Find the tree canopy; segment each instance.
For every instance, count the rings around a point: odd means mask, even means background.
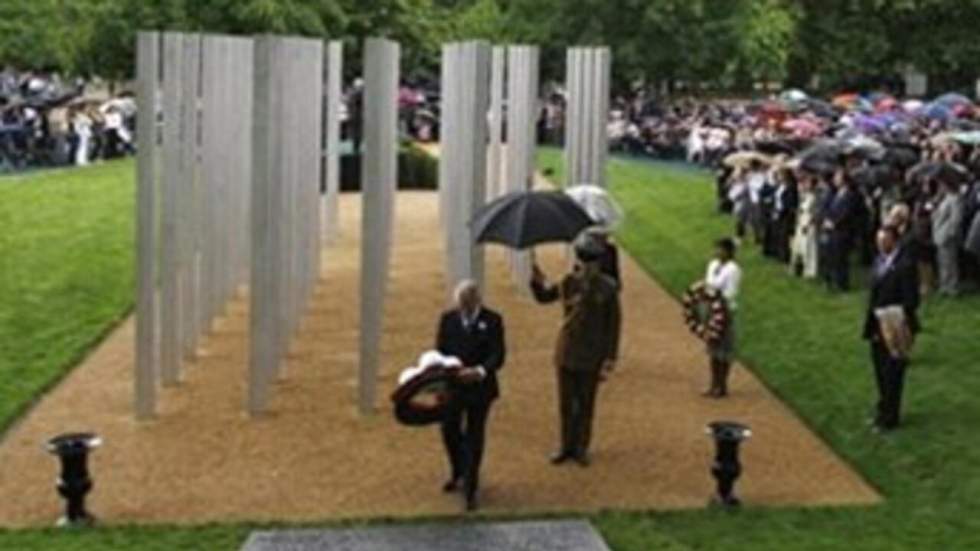
[[[980,42],[973,37],[980,19],[980,0],[4,0],[0,5],[0,64],[120,78],[131,75],[135,33],[140,29],[204,31],[240,34],[273,33],[345,39],[353,52],[351,70],[356,70],[360,41],[367,36],[385,36],[402,42],[406,74],[435,74],[441,42],[475,37],[497,42],[538,44],[544,48],[543,67],[547,76],[561,76],[565,46],[606,44],[614,50],[614,78],[621,87],[637,81],[660,83],[686,82],[728,88],[769,80],[806,87],[816,81],[826,88],[871,85],[893,79],[910,67],[926,73],[935,85],[948,88],[969,86],[980,73]]]

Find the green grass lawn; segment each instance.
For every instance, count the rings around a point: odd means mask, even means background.
[[[771,509],[748,506],[737,512],[707,511],[646,514],[608,513],[591,517],[615,551],[688,550],[980,550],[980,454],[971,424],[980,417],[980,375],[970,361],[980,353],[980,298],[929,301],[923,313],[927,331],[919,341],[906,390],[906,428],[888,437],[872,436],[863,424],[874,397],[866,346],[858,339],[865,294],[829,295],[819,286],[791,278],[784,269],[748,248],[738,256],[745,272],[740,315],[740,357],[817,432],[887,497],[884,505],[868,508]],[[125,162],[76,171],[42,173],[18,179],[0,177],[0,294],[3,306],[0,320],[0,420],[8,422],[58,377],[130,308],[132,291],[132,163]],[[617,239],[668,290],[678,296],[691,281],[700,278],[715,239],[730,232],[731,220],[714,212],[712,184],[707,174],[639,161],[613,160],[610,165],[612,188],[629,215]],[[236,549],[251,528],[242,524],[185,528],[119,527],[72,533],[38,530],[0,532],[0,549],[37,550],[151,549]],[[560,152],[544,150],[539,165],[560,170]],[[680,316],[679,309],[662,315]]]
[[[905,428],[887,437],[872,436],[864,425],[874,394],[867,345],[859,339],[866,294],[831,295],[818,285],[791,278],[783,266],[762,257],[754,246],[748,246],[738,255],[745,274],[740,309],[740,357],[819,434],[886,496],[887,504],[869,509],[773,511],[747,509],[737,515],[673,514],[600,520],[607,533],[628,532],[649,523],[696,549],[980,549],[980,519],[967,511],[980,511],[980,456],[974,424],[980,417],[980,372],[975,367],[980,348],[980,300],[976,296],[928,301],[924,310],[925,333],[919,341],[907,383]],[[611,187],[629,216],[618,236],[619,241],[657,281],[678,297],[690,283],[701,277],[716,238],[732,234],[732,219],[714,212],[714,183],[708,173],[644,162],[615,159],[610,164]],[[561,180],[561,153],[555,150],[544,150],[539,165],[552,168]]]
[[[90,349],[129,310],[133,300],[133,166],[129,161],[89,167],[84,169],[37,172],[22,176],[0,176],[0,429],[7,427],[39,393],[56,381]]]

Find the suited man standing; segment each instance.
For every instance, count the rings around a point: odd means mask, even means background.
[[[475,282],[465,279],[457,285],[455,292],[455,308],[446,311],[441,317],[437,331],[436,348],[442,355],[458,357],[464,367],[459,370],[456,390],[459,394],[458,406],[452,410],[442,424],[442,434],[451,470],[450,480],[442,488],[447,493],[463,489],[467,511],[478,509],[479,472],[483,455],[487,422],[491,406],[499,396],[497,373],[503,366],[506,353],[503,321],[499,314],[483,306],[480,291]]]
[[[850,287],[850,261],[851,251],[855,238],[855,227],[859,197],[857,192],[853,188],[844,169],[838,169],[833,178],[834,190],[830,198],[823,220],[823,227],[827,241],[829,261],[828,271],[825,273],[829,287],[842,291],[848,291]]]
[[[919,329],[917,311],[919,304],[919,291],[915,261],[910,252],[899,247],[899,234],[893,226],[883,226],[875,236],[879,255],[873,264],[871,287],[862,337],[869,342],[879,396],[872,425],[877,432],[889,431],[899,426],[901,402],[908,359],[890,349],[876,311],[890,307],[898,306],[902,309],[908,334],[915,336]]]
[[[942,181],[940,185],[940,200],[932,216],[932,231],[933,241],[937,248],[937,260],[939,275],[939,293],[949,296],[954,296],[958,293],[959,279],[959,252],[961,237],[961,227],[963,215],[963,207],[956,184],[948,181]]]
[[[614,280],[603,273],[600,262],[604,248],[586,234],[576,242],[575,251],[577,261],[573,270],[557,285],[549,284],[540,268],[535,264],[531,284],[532,294],[538,302],[544,304],[561,300],[564,314],[556,345],[554,359],[558,379],[561,433],[561,448],[550,458],[553,464],[558,465],[572,459],[585,468],[590,462],[588,455],[598,384],[614,369],[618,351],[620,332],[620,307],[618,287]]]

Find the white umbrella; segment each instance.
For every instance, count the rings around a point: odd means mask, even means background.
[[[598,225],[608,229],[613,229],[623,220],[624,216],[623,210],[604,188],[590,184],[580,184],[565,189],[565,193],[569,195]]]

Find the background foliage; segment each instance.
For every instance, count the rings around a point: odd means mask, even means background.
[[[927,73],[936,90],[969,89],[980,72],[980,42],[973,37],[980,20],[980,0],[0,0],[0,62],[27,68],[50,69],[122,79],[131,74],[134,36],[137,29],[202,30],[243,34],[270,32],[318,37],[344,37],[351,48],[350,72],[357,72],[361,38],[374,35],[387,36],[403,43],[406,75],[435,75],[440,43],[454,39],[471,38],[539,44],[545,48],[544,67],[547,76],[560,76],[564,57],[561,50],[571,44],[607,44],[614,50],[616,80],[620,88],[639,79],[670,88],[682,82],[726,89],[746,87],[757,81],[782,81],[802,87],[818,83],[822,88],[869,87],[893,81],[909,65]]]

